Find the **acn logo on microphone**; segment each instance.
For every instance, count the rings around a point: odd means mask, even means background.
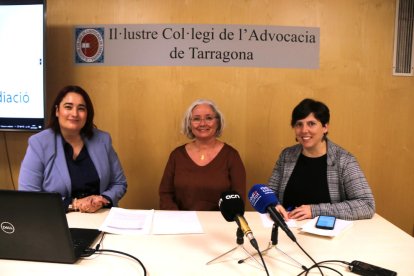
[[[226,194],[225,199],[232,199],[239,198],[241,197],[237,194],[233,194],[231,195],[227,195]]]
[[[225,195],[224,197],[223,194],[219,200],[219,204],[218,202],[219,207],[220,207],[224,199],[225,200],[237,199],[241,199],[241,198],[238,194],[228,194],[230,195]]]
[[[15,230],[14,225],[8,222],[2,222],[0,225],[1,230],[5,233],[7,234],[11,234],[14,233]]]

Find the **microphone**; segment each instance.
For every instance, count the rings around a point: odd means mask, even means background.
[[[247,222],[243,216],[245,211],[244,207],[244,203],[240,196],[237,192],[232,191],[222,192],[219,202],[219,208],[222,214],[226,221],[230,222],[235,220],[237,224],[240,229],[241,229],[243,233],[250,241],[250,242],[255,249],[258,250],[258,244]]]
[[[248,197],[250,202],[254,209],[260,213],[265,214],[263,213],[268,213],[273,221],[277,223],[278,226],[282,228],[282,229],[289,237],[292,241],[296,242],[296,238],[288,227],[282,216],[280,214],[275,208],[275,207],[279,202],[274,192],[268,186],[261,184],[256,184],[249,190]]]

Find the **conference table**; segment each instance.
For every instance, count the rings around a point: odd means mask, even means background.
[[[144,234],[134,235],[112,234],[106,233],[100,248],[119,251],[129,254],[140,260],[145,267],[148,275],[165,275],[169,276],[180,275],[267,275],[259,256],[254,256],[255,251],[245,236],[242,244],[236,242],[237,223],[227,222],[219,211],[215,212],[196,211],[196,215],[202,227],[203,233],[166,235]],[[297,228],[291,228],[300,246],[317,262],[332,260],[348,261],[359,260],[395,271],[400,275],[414,275],[414,238],[392,224],[376,213],[372,219],[354,221],[351,226],[335,237],[326,237],[302,232],[300,228],[307,221],[297,222]],[[121,276],[144,275],[144,272],[138,261],[124,255],[106,252],[81,259],[74,264],[64,264],[8,260],[0,260],[0,275],[68,275],[72,276],[87,275],[117,275]],[[313,265],[312,260],[279,228],[278,243],[262,256],[270,275],[305,275],[301,266],[309,267]],[[266,249],[270,243],[271,228],[264,224],[260,213],[248,211],[244,215],[261,250]],[[99,228],[102,224],[110,211],[103,210],[93,214],[75,212],[67,213],[68,227]],[[335,263],[326,263],[325,265],[337,270],[341,274],[329,269],[321,268],[324,275],[357,275],[349,271],[347,264]],[[321,275],[320,271],[314,268],[307,275]],[[245,259],[244,263],[239,263],[239,259]],[[37,233],[33,233],[34,239]]]

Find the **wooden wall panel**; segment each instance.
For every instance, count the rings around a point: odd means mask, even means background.
[[[179,131],[182,115],[189,104],[197,98],[208,98],[216,101],[226,117],[226,127],[222,139],[238,149],[247,168],[248,187],[256,183],[266,183],[281,149],[294,143],[294,136],[289,124],[291,110],[302,98],[311,97],[324,101],[331,109],[331,124],[329,134],[330,138],[356,155],[373,189],[377,204],[377,212],[413,235],[414,205],[413,143],[414,129],[410,124],[414,114],[414,77],[392,77],[392,61],[395,0],[302,0],[298,1],[280,0],[212,0],[208,1],[192,0],[120,0],[116,1],[98,0],[48,0],[47,85],[49,104],[59,89],[68,83],[81,85],[90,93],[96,108],[96,125],[112,134],[114,145],[122,161],[129,184],[128,194],[120,203],[125,208],[158,208],[157,190],[170,150],[188,140]],[[187,67],[143,67],[75,66],[73,60],[73,29],[74,25],[99,24],[153,24],[157,23],[234,24],[303,26],[320,26],[321,41],[320,50],[320,70],[256,68]],[[20,163],[25,151],[29,134],[8,133],[9,148],[13,153],[13,177],[17,179]],[[0,137],[0,182],[10,186],[7,164],[3,154],[4,137]]]

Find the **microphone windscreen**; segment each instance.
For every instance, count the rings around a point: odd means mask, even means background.
[[[231,221],[235,221],[235,219],[237,215],[242,216],[244,215],[244,203],[242,199],[238,193],[233,191],[222,192],[219,202],[219,208],[225,220],[231,222]]]
[[[274,206],[278,204],[278,200],[273,190],[266,185],[260,184],[255,184],[250,190],[248,194],[248,198],[253,208],[260,213],[266,213],[267,211],[267,207],[271,205],[275,205]]]

